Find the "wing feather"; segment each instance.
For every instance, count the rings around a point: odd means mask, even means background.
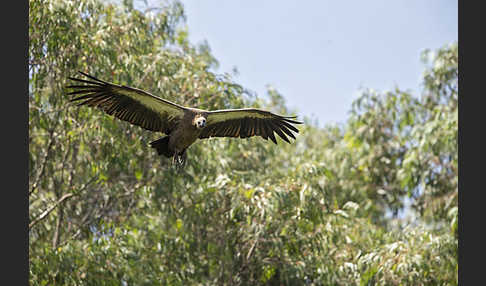
[[[269,121],[269,124],[272,128],[282,139],[288,143],[290,143],[290,141],[289,140],[281,130],[277,124],[272,121]]]
[[[260,136],[264,139],[266,140],[267,138],[266,133],[262,129],[261,120],[256,120],[255,123],[255,134],[261,134]]]
[[[282,125],[281,128],[282,131],[290,137],[294,139],[294,140],[296,139],[292,132],[284,125]]]
[[[227,131],[226,132],[225,136],[235,137],[235,135],[234,135],[236,130],[238,127],[239,126],[231,125],[229,123],[229,127]]]
[[[264,124],[264,126],[268,133],[270,138],[272,141],[273,142],[276,144],[277,144],[276,137],[275,139],[274,131],[266,124]]]
[[[249,108],[245,109],[233,109],[212,111],[208,112],[207,119],[207,125],[198,138],[223,137],[233,137],[246,138],[254,136],[259,136],[266,140],[269,138],[277,145],[276,138],[274,132],[285,141],[290,143],[288,136],[295,139],[293,132],[299,133],[299,130],[291,124],[302,124],[302,122],[296,121],[296,117],[287,117],[278,115],[264,110]]]
[[[97,107],[112,116],[151,131],[159,131],[168,134],[173,130],[178,122],[183,116],[186,108],[171,102],[155,96],[142,90],[126,86],[117,85],[98,79],[81,71],[80,73],[91,80],[87,80],[71,77],[68,78],[72,80],[86,85],[73,84],[66,87],[74,90],[66,94],[75,96],[69,101],[78,103],[77,106],[86,105],[90,107]]]

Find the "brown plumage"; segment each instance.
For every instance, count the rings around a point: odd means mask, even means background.
[[[186,149],[198,139],[214,137],[225,137],[246,138],[254,136],[259,136],[266,140],[270,139],[277,145],[277,141],[274,132],[285,141],[290,143],[288,136],[295,139],[293,132],[300,132],[291,124],[302,124],[302,122],[294,121],[295,117],[282,116],[263,110],[253,108],[233,109],[210,111],[181,106],[153,95],[142,90],[126,86],[118,85],[106,82],[84,73],[79,72],[91,80],[68,77],[73,80],[84,84],[82,85],[70,85],[66,87],[73,89],[68,95],[74,95],[70,102],[79,102],[79,105],[85,105],[99,108],[108,114],[148,130],[161,132],[168,135],[150,143],[151,147],[155,148],[159,155],[170,157],[181,166],[185,164]]]

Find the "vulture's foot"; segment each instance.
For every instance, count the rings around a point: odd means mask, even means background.
[[[172,163],[174,164],[177,169],[181,169],[184,168],[185,164],[186,164],[186,160],[187,156],[185,150],[181,153],[175,153],[173,157]]]

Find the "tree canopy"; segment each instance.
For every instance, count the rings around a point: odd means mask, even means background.
[[[365,89],[350,108],[350,117],[345,124],[320,127],[307,117],[295,143],[276,146],[258,138],[239,140],[220,138],[201,141],[191,147],[191,158],[183,172],[175,170],[168,159],[159,157],[147,144],[161,136],[91,109],[71,107],[66,92],[67,78],[79,70],[103,79],[144,89],[176,103],[207,109],[258,107],[285,114],[295,114],[277,90],[269,88],[265,96],[258,96],[237,83],[235,74],[217,72],[218,64],[207,43],[196,45],[188,41],[183,4],[178,1],[163,2],[157,7],[135,7],[129,0],[117,3],[94,0],[29,0],[29,280],[31,285],[398,285],[456,285],[458,265],[458,153],[458,44],[453,42],[436,51],[424,51],[422,58],[425,67],[421,95],[397,88],[386,92]]]

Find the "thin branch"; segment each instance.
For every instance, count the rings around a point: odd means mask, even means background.
[[[250,258],[256,245],[258,244],[259,240],[260,232],[261,234],[262,230],[259,230],[256,234],[255,240],[252,245],[248,253],[246,258],[247,260],[247,262]]]
[[[57,245],[61,247],[68,243],[70,241],[76,238],[77,237],[81,234],[81,229],[78,229],[73,235],[62,242],[59,245]]]
[[[49,132],[49,143],[47,148],[46,153],[43,159],[43,161],[41,165],[41,170],[38,172],[30,191],[29,192],[29,198],[37,188],[38,184],[40,180],[44,174],[46,165],[48,160],[50,156],[51,150],[55,140],[54,132],[57,126],[58,122],[57,120],[55,124],[53,127]]]
[[[29,226],[29,230],[30,229],[39,222],[44,219],[58,206],[66,200],[74,196],[78,195],[88,187],[96,178],[96,176],[94,176],[76,193],[68,193],[64,195],[55,203],[38,216],[37,218],[30,222]]]
[[[59,214],[57,218],[56,226],[55,231],[53,237],[52,245],[53,249],[56,249],[58,244],[59,238],[60,234],[61,236],[61,230],[62,232],[61,226],[63,219],[63,205],[60,205],[59,210]]]
[[[75,195],[72,193],[66,193],[68,194],[63,195],[58,201],[46,210],[29,224],[29,229],[31,228],[46,217],[59,205],[64,201],[70,198]]]

